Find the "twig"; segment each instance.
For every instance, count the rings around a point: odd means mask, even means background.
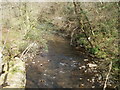
[[[31,44],[22,52],[22,53],[20,57],[20,60],[27,52],[28,54],[28,52],[35,43],[35,42]]]
[[[109,71],[106,77],[106,79],[104,85],[103,90],[105,90],[105,89],[107,86],[107,82],[109,78],[110,73],[112,68],[112,62],[111,60],[109,67]]]
[[[73,45],[73,40],[74,32],[76,31],[78,27],[74,28],[71,34],[71,38],[70,45]]]

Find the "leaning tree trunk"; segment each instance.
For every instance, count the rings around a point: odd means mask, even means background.
[[[91,47],[92,48],[93,48],[93,44],[91,42],[88,38],[88,36],[86,32],[83,27],[84,27],[82,22],[80,18],[79,17],[78,10],[77,9],[77,5],[75,1],[73,1],[74,9],[75,13],[77,17],[76,17],[78,21],[79,25],[79,26],[81,30],[84,34],[87,40]],[[82,10],[81,8],[80,10]]]

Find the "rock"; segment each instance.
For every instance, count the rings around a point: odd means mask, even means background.
[[[72,64],[71,67],[76,67],[76,65]]]
[[[87,81],[90,81],[90,79],[87,79]]]
[[[64,73],[66,72],[60,71],[60,73]]]
[[[96,77],[100,76],[98,75],[100,74],[95,74]]]
[[[84,86],[84,84],[81,84],[81,86]]]
[[[79,67],[79,69],[82,69],[82,67]]]
[[[9,85],[2,88],[24,88],[26,84],[26,77],[25,66],[25,62],[21,62],[23,61],[18,58],[17,58],[13,61],[11,61],[9,62],[10,66],[7,78],[6,83]],[[7,74],[7,70],[6,73],[4,74]],[[1,77],[0,81],[2,79]]]
[[[15,57],[16,60],[19,60],[21,58]]]
[[[100,76],[99,74],[98,80],[101,80],[102,78],[101,74]]]
[[[34,64],[35,64],[35,62],[31,62]]]
[[[46,76],[48,74],[43,74]]]
[[[43,66],[41,63],[40,66]]]
[[[87,65],[91,68],[97,67],[97,64],[88,63]]]
[[[79,69],[85,69],[86,67],[87,66],[83,66],[79,67]]]
[[[77,61],[72,61],[74,63]]]
[[[79,78],[81,80],[84,78]]]
[[[96,81],[94,80],[96,79],[92,78],[92,82]]]
[[[84,69],[87,67],[85,66],[80,66]]]
[[[87,71],[88,70],[83,71],[86,73]]]
[[[57,77],[52,77],[54,79]]]
[[[92,86],[92,88],[95,88],[95,86]]]
[[[88,59],[84,59],[84,61],[88,61]]]
[[[61,63],[60,61],[60,65],[64,66],[65,64],[66,63]]]

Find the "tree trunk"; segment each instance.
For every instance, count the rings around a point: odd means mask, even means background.
[[[80,28],[84,34],[87,40],[91,47],[92,48],[93,48],[93,44],[91,42],[88,38],[87,34],[83,27],[83,24],[81,20],[78,15],[77,6],[77,5],[74,0],[73,3],[76,16],[77,15],[76,19],[77,18],[79,25]]]

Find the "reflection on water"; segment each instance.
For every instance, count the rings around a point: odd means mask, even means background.
[[[86,87],[90,87],[94,84],[90,82],[90,80],[93,75],[93,73],[85,73],[85,69],[79,69],[79,67],[84,65],[85,64],[84,59],[89,57],[85,57],[85,55],[79,52],[79,53],[72,47],[69,45],[69,41],[64,39],[63,38],[59,36],[54,35],[49,38],[48,40],[48,44],[47,42],[48,48],[48,53],[42,52],[37,56],[36,57],[33,61],[28,61],[26,66],[27,74],[27,80],[26,87],[29,88],[73,88]]]

